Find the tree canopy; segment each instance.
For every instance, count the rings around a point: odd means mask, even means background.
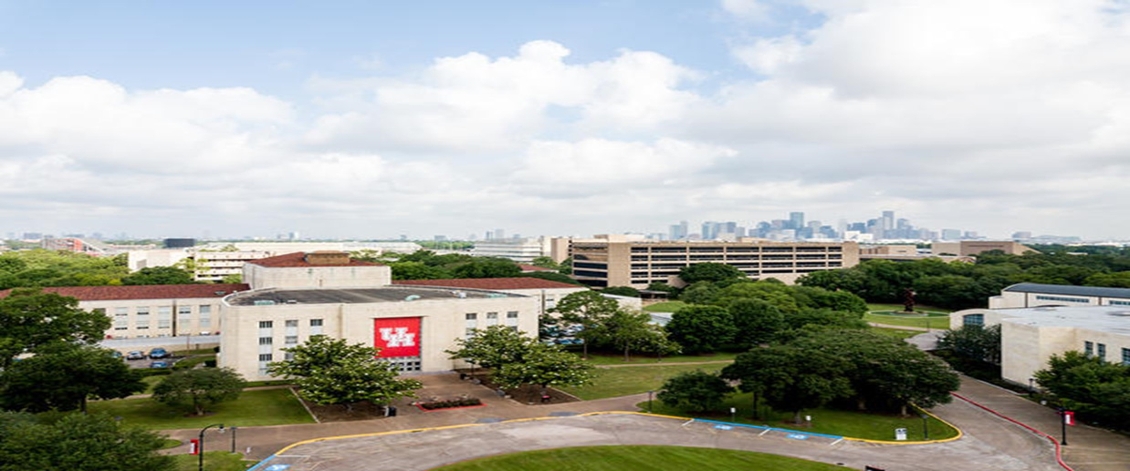
[[[99,311],[89,312],[78,308],[78,301],[74,298],[61,296],[53,293],[44,293],[35,289],[14,289],[7,297],[0,299],[0,368],[8,367],[16,356],[23,353],[36,353],[40,347],[57,342],[67,342],[93,344],[100,340],[111,323],[109,317]]]
[[[579,326],[581,330],[574,335],[583,341],[583,356],[587,358],[589,345],[600,337],[599,327],[619,309],[619,303],[613,299],[606,297],[596,291],[579,291],[565,296],[558,301],[552,312],[560,315],[562,322]]]
[[[175,371],[163,379],[154,387],[152,399],[163,404],[175,407],[182,407],[199,416],[204,415],[209,407],[218,403],[238,399],[247,382],[236,372],[229,368],[194,368]]]
[[[398,377],[398,371],[390,364],[375,357],[379,350],[362,344],[349,344],[345,339],[332,339],[323,335],[314,335],[305,343],[285,350],[293,355],[292,359],[269,364],[268,371],[271,375],[293,380],[299,388],[299,396],[316,404],[345,404],[351,411],[353,404],[363,401],[384,405],[399,397],[411,396],[423,385],[415,379],[403,379]]]
[[[658,399],[668,406],[691,412],[700,412],[718,409],[727,395],[733,391],[733,387],[729,385],[725,379],[714,373],[710,373],[698,370],[678,374],[666,380],[657,395]]]
[[[1049,361],[1047,368],[1037,371],[1034,376],[1038,384],[1056,397],[1061,405],[1076,411],[1082,420],[1093,421],[1122,430],[1130,430],[1130,366],[1105,361],[1095,356],[1089,356],[1077,351],[1069,351],[1061,355],[1053,355]]]
[[[690,305],[682,308],[673,313],[671,319],[665,327],[671,340],[682,346],[684,352],[690,354],[711,353],[732,342],[736,332],[731,314],[725,309],[718,306]]]
[[[707,281],[716,283],[731,280],[738,280],[748,278],[745,274],[736,268],[730,265],[721,263],[695,263],[682,268],[679,273],[679,277],[684,283],[691,284],[701,281]]]
[[[78,413],[33,415],[25,413],[0,412],[0,469],[7,471],[69,470],[78,471],[163,471],[175,468],[172,457],[158,453],[164,447],[164,438],[153,432],[125,425],[106,414],[84,414]]]
[[[192,284],[196,283],[192,272],[181,268],[170,266],[163,267],[147,267],[123,277],[120,282],[124,285],[162,285],[185,284]]]
[[[144,391],[148,386],[141,381],[141,374],[113,355],[112,351],[94,346],[57,342],[39,348],[35,354],[10,365],[0,373],[0,406],[8,410],[22,410],[31,412],[85,410],[87,398],[104,399],[117,399]]]

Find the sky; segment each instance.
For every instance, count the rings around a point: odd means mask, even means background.
[[[128,234],[135,237],[269,237],[293,231],[310,238],[465,237],[501,227],[508,234],[585,236],[602,233],[663,232],[677,221],[736,221],[741,225],[785,217],[794,210],[827,224],[876,218],[886,209],[930,229],[959,228],[1002,239],[1017,231],[1088,238],[1130,240],[1130,0],[619,0],[554,2],[508,1],[198,1],[186,2],[0,0],[0,232]]]

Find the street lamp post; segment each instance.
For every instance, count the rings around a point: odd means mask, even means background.
[[[1029,397],[1033,397],[1034,395],[1034,378],[1029,378],[1028,383],[1029,381]]]
[[[236,453],[236,434],[237,428],[236,426],[232,426],[228,428],[231,432],[231,453]]]
[[[1068,445],[1066,438],[1067,421],[1066,418],[1066,409],[1063,407],[1057,407],[1059,417],[1060,415],[1061,429],[1061,445]]]
[[[203,471],[204,467],[204,439],[206,430],[213,427],[217,427],[222,432],[224,428],[224,424],[212,424],[205,427],[201,430],[199,434],[198,449],[199,458],[198,463],[198,471]]]
[[[929,440],[928,425],[928,415],[922,412],[921,417],[923,421],[924,431],[924,440]]]
[[[648,392],[648,413],[652,413],[652,398],[654,391],[650,390]]]

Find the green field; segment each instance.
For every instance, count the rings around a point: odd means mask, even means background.
[[[811,416],[812,420],[810,424],[792,424],[792,413],[771,411],[762,406],[763,419],[752,419],[752,394],[742,393],[732,396],[726,400],[722,410],[727,411],[732,407],[737,409],[733,422],[768,426],[872,440],[894,440],[894,429],[899,428],[906,428],[908,432],[908,439],[912,441],[920,441],[924,439],[923,419],[912,409],[910,417],[900,417],[894,414],[865,413],[832,409],[816,409],[805,411],[801,414]],[[652,413],[667,415],[692,417],[726,421],[732,421],[729,412],[710,414],[689,414],[667,406],[657,400],[652,400]],[[927,419],[930,439],[935,440],[956,437],[959,431],[943,422],[931,416]],[[648,406],[646,401],[636,405],[646,412]]]
[[[590,352],[588,362],[594,365],[621,365],[625,364],[656,365],[693,362],[731,361],[736,357],[737,353],[721,353],[698,355],[687,355],[665,356],[658,360],[654,355],[638,355],[634,353],[630,356],[630,361],[625,362],[623,354],[608,353],[604,352],[598,353],[594,353]]]
[[[649,305],[644,307],[643,310],[647,312],[675,312],[680,308],[686,306],[687,304],[681,301],[666,301]]]
[[[242,471],[252,466],[257,462],[241,460],[243,455],[230,453],[226,451],[206,451],[204,454],[204,471]],[[174,466],[173,471],[194,471],[198,470],[199,464],[199,455],[191,455],[184,454],[180,455],[173,455],[174,461]],[[231,445],[220,438],[218,446]],[[211,447],[213,446],[211,441],[206,441],[206,447]]]
[[[201,417],[195,416],[185,416],[183,411],[166,406],[148,398],[127,399],[104,401],[92,401],[87,407],[91,413],[105,412],[114,417],[121,417],[124,424],[137,425],[156,430],[198,428],[217,423],[222,423],[228,426],[255,426],[306,423],[314,423],[313,419],[288,389],[245,390],[237,401],[227,402],[215,406],[209,414]]]
[[[560,471],[614,471],[637,470],[677,471],[692,470],[759,470],[824,471],[843,470],[839,466],[768,454],[724,449],[652,446],[597,446],[587,447],[564,448],[517,453],[474,460],[438,468],[435,471],[501,471],[538,469]]]
[[[595,377],[591,385],[578,388],[559,388],[584,400],[589,400],[645,393],[649,390],[658,391],[666,379],[677,374],[698,369],[711,372],[720,370],[726,364],[699,365],[677,364],[640,367],[606,368],[598,368],[595,372]]]
[[[924,329],[949,329],[948,319],[949,310],[920,305],[916,306],[915,313],[903,313],[904,306],[892,304],[868,304],[869,312],[864,316],[864,320],[871,323],[919,328]]]

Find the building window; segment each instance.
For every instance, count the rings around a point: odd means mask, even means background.
[[[157,313],[157,329],[167,329],[171,328],[172,306],[159,306]]]
[[[192,305],[181,305],[177,307],[177,315],[178,335],[191,335],[192,313]]]
[[[312,319],[309,321],[310,329],[310,335],[321,335],[323,332],[323,319]]]
[[[1130,349],[1126,348],[1122,348],[1121,351],[1122,360],[1122,364],[1125,365],[1130,366]]]
[[[984,326],[984,314],[969,314],[964,316],[963,317],[963,326]]]
[[[1101,362],[1106,360],[1106,345],[1102,343],[1098,343],[1097,346],[1097,356]]]
[[[206,304],[200,304],[200,329],[211,329],[211,306]]]
[[[473,328],[466,328],[465,331],[465,339],[469,339],[473,337],[477,329]]]
[[[259,324],[259,328],[261,329],[265,329],[263,328],[269,329],[273,328],[273,321],[260,321]]]
[[[1093,355],[1094,353],[1094,346],[1093,342],[1089,341],[1085,341],[1084,344],[1084,352],[1085,356],[1089,357]]]
[[[506,325],[512,327],[518,327],[518,311],[508,311],[506,319]]]
[[[298,325],[298,320],[286,320],[285,323],[285,327],[297,329]]]
[[[114,321],[114,330],[127,330],[129,317],[128,308],[124,307],[115,308]]]
[[[1040,295],[1036,295],[1035,298],[1041,301],[1051,301],[1064,302],[1085,304],[1086,303],[1090,303],[1090,299],[1086,298],[1070,297],[1060,296]]]
[[[273,343],[273,338],[271,337],[260,337],[259,340],[259,345],[272,345]]]
[[[465,313],[465,328],[469,331],[474,330],[477,326],[477,313]]]
[[[141,330],[147,330],[149,327],[149,307],[145,306],[136,308],[136,321],[135,325],[136,329]]]
[[[268,353],[260,353],[258,359],[259,357],[259,374],[266,376],[269,364],[272,360],[272,354]]]
[[[288,347],[297,345],[298,341],[298,336],[296,335],[289,335],[285,337],[285,343]]]
[[[489,326],[498,325],[498,312],[487,312],[486,315],[486,324],[489,328]]]

